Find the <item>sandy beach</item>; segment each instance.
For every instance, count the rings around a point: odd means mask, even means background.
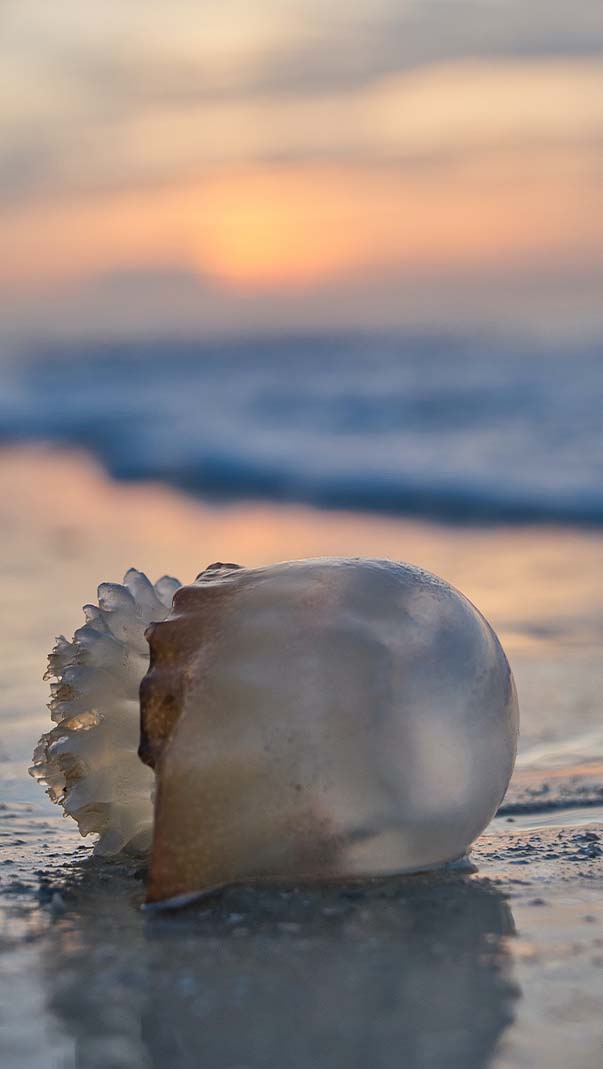
[[[86,455],[29,447],[4,450],[0,460],[3,589],[1,735],[2,771],[2,993],[0,1008],[6,1069],[23,1066],[116,1067],[205,1065],[217,1069],[266,1066],[476,1066],[597,1069],[603,1055],[600,1006],[603,995],[603,731],[600,720],[603,539],[598,533],[541,527],[466,528],[269,505],[208,506],[160,485],[115,484]],[[519,687],[523,730],[516,772],[502,810],[478,842],[466,869],[339,889],[239,888],[178,915],[154,917],[141,912],[141,866],[94,861],[90,848],[25,773],[34,744],[48,723],[44,660],[55,635],[79,626],[81,604],[94,599],[97,581],[120,578],[132,563],[155,578],[167,571],[187,582],[217,558],[255,563],[332,553],[404,558],[441,574],[468,594],[495,625],[507,650]]]

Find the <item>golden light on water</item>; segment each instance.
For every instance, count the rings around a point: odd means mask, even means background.
[[[495,625],[509,650],[517,652],[544,642],[549,647],[559,639],[565,648],[587,646],[600,639],[602,589],[592,579],[603,570],[603,545],[597,533],[549,528],[544,536],[541,528],[454,528],[401,518],[389,518],[305,507],[247,503],[212,506],[160,485],[114,484],[89,457],[35,447],[6,449],[0,455],[0,483],[7,558],[11,560],[15,598],[25,573],[52,588],[66,583],[70,591],[70,612],[79,613],[79,605],[92,597],[96,583],[102,579],[118,580],[132,564],[156,578],[167,571],[188,582],[213,560],[231,560],[251,566],[282,560],[326,555],[383,557],[414,562],[446,578],[470,597]],[[53,570],[45,575],[45,553],[53,555]],[[55,618],[50,627],[72,625]],[[52,595],[48,594],[48,612],[52,611]]]

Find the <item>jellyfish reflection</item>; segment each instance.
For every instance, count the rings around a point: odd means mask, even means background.
[[[514,932],[511,911],[502,896],[485,881],[464,877],[410,877],[351,888],[234,888],[204,906],[174,915],[146,916],[134,909],[125,892],[135,881],[114,875],[101,885],[95,867],[72,892],[71,920],[56,926],[46,941],[49,1008],[75,1040],[77,1069],[94,1069],[101,1065],[228,1069],[287,1065],[287,1069],[422,1066],[447,1069],[484,1066],[511,1018],[517,990],[512,981],[505,938]]]

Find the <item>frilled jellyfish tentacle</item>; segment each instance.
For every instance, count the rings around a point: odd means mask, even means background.
[[[42,736],[34,752],[30,774],[47,787],[48,796],[77,821],[82,836],[94,831],[100,836],[94,851],[105,856],[127,849],[147,850],[152,832],[152,802],[153,774],[137,757],[139,738],[139,684],[148,667],[148,646],[144,636],[148,624],[163,620],[170,611],[172,597],[181,584],[167,575],[153,585],[142,572],[130,568],[122,584],[104,583],[98,587],[98,605],[84,605],[85,624],[75,632],[72,642],[60,635],[48,659],[47,679],[53,679],[49,707],[56,727]]]

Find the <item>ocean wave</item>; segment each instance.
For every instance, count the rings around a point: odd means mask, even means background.
[[[603,524],[603,368],[597,347],[513,345],[500,340],[451,337],[353,338],[321,336],[204,343],[183,341],[75,346],[35,351],[2,366],[3,389],[0,404],[0,434],[5,441],[41,440],[87,448],[98,456],[116,478],[160,479],[204,496],[225,499],[256,498],[308,502],[322,506],[435,517],[451,521]]]

